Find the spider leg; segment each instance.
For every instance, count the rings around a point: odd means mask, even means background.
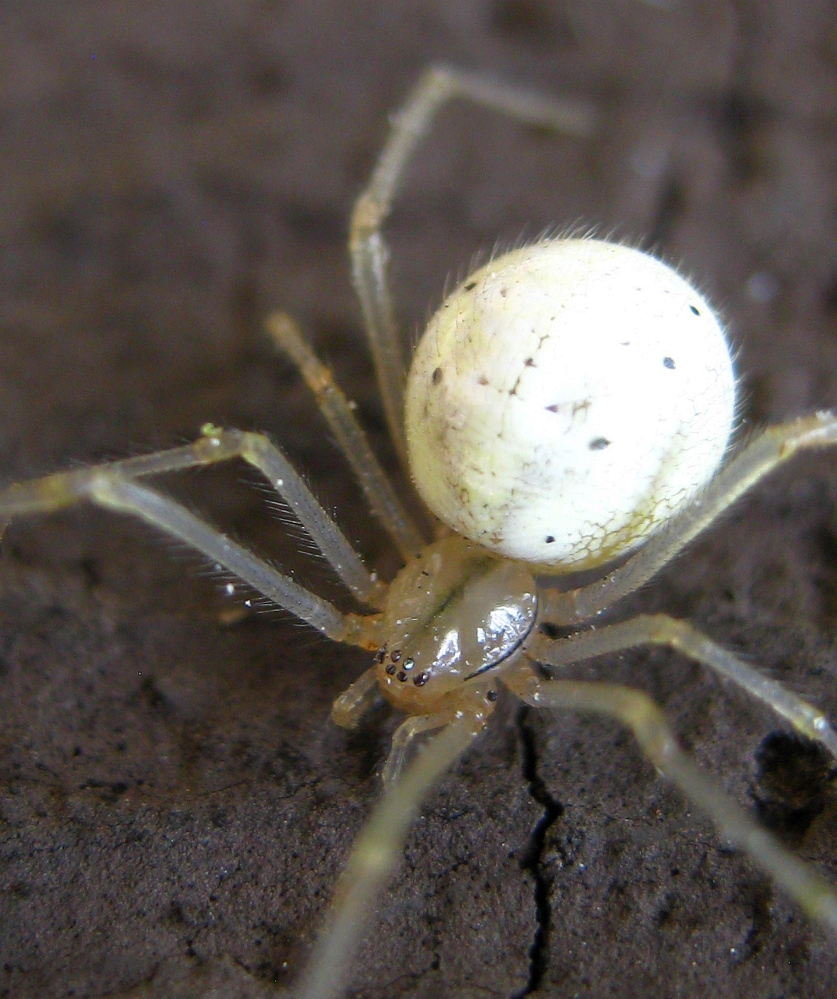
[[[389,214],[397,187],[411,158],[438,110],[450,99],[460,97],[503,113],[524,122],[574,134],[587,134],[592,126],[592,116],[589,110],[573,102],[550,99],[473,74],[445,66],[434,66],[421,76],[400,112],[394,116],[390,133],[368,185],[355,204],[350,227],[350,250],[354,283],[360,300],[387,421],[397,451],[406,468],[406,445],[403,426],[403,400],[405,369],[386,272],[387,250],[381,234],[381,226]]]
[[[421,802],[433,785],[464,751],[483,727],[486,717],[466,711],[423,747],[415,759],[397,779],[387,784],[385,792],[353,845],[346,867],[340,877],[326,924],[312,953],[296,993],[297,999],[328,999],[342,993],[355,949],[372,910],[374,899],[388,879],[399,858],[408,829],[416,816]]]
[[[382,773],[382,778],[385,785],[397,780],[406,767],[415,743],[420,736],[430,731],[444,727],[455,721],[463,712],[474,719],[481,719],[483,724],[493,712],[494,704],[487,696],[490,690],[494,688],[493,678],[487,682],[471,682],[460,694],[450,706],[433,714],[409,716],[398,727],[393,734],[390,751]]]
[[[322,364],[302,335],[296,323],[287,314],[276,312],[265,320],[268,331],[277,345],[297,367],[311,390],[343,453],[349,462],[372,510],[396,545],[406,562],[425,544],[419,531],[409,514],[405,511],[389,480],[374,454],[363,430],[354,415],[351,404],[334,380],[330,370]]]
[[[640,615],[627,621],[586,631],[558,641],[539,634],[527,647],[527,652],[534,660],[554,666],[561,666],[643,644],[665,645],[679,651],[736,684],[786,719],[801,734],[820,743],[837,759],[837,736],[824,713],[777,682],[765,676],[720,646],[686,622],[663,615]]]
[[[63,473],[10,487],[0,495],[0,522],[20,514],[53,511],[87,500],[109,509],[131,514],[202,553],[213,563],[226,569],[265,596],[334,640],[372,650],[381,646],[380,615],[363,616],[341,613],[330,603],[305,589],[245,548],[201,520],[178,503],[136,481],[124,471],[125,466],[143,469],[145,473],[178,467],[188,467],[186,448],[135,459]]]
[[[205,425],[202,438],[192,444],[164,451],[47,476],[40,479],[14,484],[0,492],[0,524],[22,514],[54,511],[84,499],[96,499],[90,492],[91,483],[99,477],[124,480],[208,465],[239,458],[259,470],[273,487],[286,501],[309,535],[345,585],[361,601],[376,607],[382,606],[387,586],[372,576],[341,531],[319,504],[285,455],[265,435]]]
[[[362,717],[380,695],[375,668],[371,667],[367,670],[341,694],[333,701],[331,716],[334,723],[343,728],[352,729],[358,725]]]
[[[383,769],[382,776],[385,785],[397,779],[404,769],[411,748],[417,738],[424,733],[438,729],[449,723],[451,719],[448,715],[422,715],[407,717],[398,727],[393,734],[390,751]]]
[[[711,524],[748,490],[777,467],[800,451],[837,444],[837,412],[825,411],[768,428],[741,450],[712,480],[701,497],[678,514],[622,565],[594,583],[573,590],[550,595],[544,609],[544,617],[557,624],[567,625],[588,619],[639,588],[673,558],[698,534]]]
[[[662,774],[667,777],[696,805],[710,817],[725,839],[745,852],[755,864],[781,885],[809,916],[837,934],[837,893],[831,884],[786,849],[731,798],[680,748],[660,708],[643,692],[619,685],[558,680],[541,680],[527,667],[517,666],[503,675],[503,682],[527,704],[540,708],[552,708],[589,712],[610,717],[630,728],[644,753]]]

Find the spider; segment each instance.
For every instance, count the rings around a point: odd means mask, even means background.
[[[85,500],[139,518],[190,546],[332,640],[372,652],[374,664],[333,704],[332,719],[350,729],[381,695],[408,717],[397,727],[383,772],[385,792],[352,849],[325,927],[297,993],[306,999],[339,995],[373,899],[394,867],[411,822],[429,788],[472,743],[492,715],[501,686],[530,706],[604,714],[628,727],[651,762],[714,821],[721,834],[790,894],[808,915],[837,934],[837,891],[763,829],[681,750],[661,711],[643,691],[614,684],[561,679],[561,666],[644,644],[669,645],[744,689],[837,758],[837,734],[821,711],[729,653],[687,623],[661,614],[597,625],[601,614],[639,588],[754,484],[799,450],[837,444],[837,414],[822,412],[770,428],[725,460],[735,421],[735,377],[723,329],[706,299],[670,267],[636,249],[580,235],[549,237],[494,257],[454,288],[428,323],[406,374],[386,274],[387,253],[381,231],[406,165],[441,105],[461,97],[529,123],[584,135],[592,116],[582,107],[544,98],[449,67],[432,67],[420,78],[394,122],[370,183],[354,206],[349,253],[393,447],[436,525],[432,541],[407,513],[371,449],[348,401],[288,315],[269,316],[267,330],[304,377],[362,487],[369,506],[401,555],[403,567],[388,584],[370,571],[276,445],[260,434],[206,425],[194,444],[15,484],[0,492],[0,523],[22,514],[47,513]],[[159,474],[236,459],[247,461],[282,496],[351,594],[369,612],[343,613],[141,480]],[[592,583],[561,585],[562,575],[598,571]]]

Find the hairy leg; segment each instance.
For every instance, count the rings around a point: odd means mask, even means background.
[[[284,313],[274,313],[267,318],[266,326],[275,343],[295,364],[311,390],[340,447],[350,464],[362,488],[372,510],[396,545],[405,561],[414,556],[425,543],[410,515],[406,512],[372,451],[364,432],[354,415],[351,404],[335,382],[329,369],[320,362],[292,319]]]
[[[7,521],[16,515],[57,510],[86,500],[105,508],[133,515],[200,552],[214,564],[225,569],[271,600],[334,640],[370,649],[380,647],[380,615],[362,616],[342,613],[330,603],[305,589],[248,550],[198,518],[184,507],[164,495],[137,482],[132,474],[151,474],[201,463],[190,459],[191,447],[135,459],[61,473],[11,487],[0,494],[0,520]]]
[[[121,512],[132,514],[199,551],[214,563],[226,569],[271,600],[303,620],[333,640],[373,650],[380,645],[380,615],[361,616],[341,613],[330,603],[305,589],[246,549],[200,519],[171,499],[130,479],[99,472],[88,481],[87,490],[89,498],[99,505]]]
[[[361,601],[378,607],[382,606],[386,590],[386,585],[374,579],[338,527],[319,504],[285,455],[265,435],[228,429],[223,430],[207,424],[201,438],[193,444],[147,455],[51,475],[38,479],[11,485],[0,492],[0,524],[21,515],[54,511],[86,499],[96,499],[91,494],[91,484],[100,477],[123,481],[227,461],[238,457],[258,469],[288,504],[314,542],[350,591]]]

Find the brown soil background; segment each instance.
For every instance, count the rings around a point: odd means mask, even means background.
[[[100,2],[43,0],[0,9],[0,469],[4,480],[188,441],[205,421],[266,430],[282,443],[371,563],[390,573],[395,565],[299,379],[270,351],[259,322],[279,305],[299,318],[356,400],[374,441],[390,465],[344,246],[350,206],[373,165],[391,113],[426,63],[441,59],[594,104],[602,116],[601,134],[587,142],[545,136],[461,104],[447,111],[413,167],[389,229],[400,311],[411,333],[476,251],[577,221],[656,247],[694,276],[725,312],[738,350],[746,423],[761,424],[837,403],[837,129],[837,24],[834,3],[493,0]],[[367,656],[332,645],[275,611],[224,624],[230,608],[198,560],[134,524],[89,508],[13,524],[0,549],[0,996],[262,996],[297,979],[349,846],[373,803],[394,717],[382,709],[352,736],[329,723],[329,703],[367,664]],[[524,712],[507,700],[489,732],[430,798],[355,965],[350,994],[366,997],[832,996],[837,988],[837,948],[656,776],[624,732],[602,721]],[[768,481],[623,610],[664,610],[685,617],[837,715],[837,480],[833,456],[814,454]],[[823,760],[787,736],[775,718],[672,653],[642,651],[581,666],[575,673],[643,685],[664,707],[688,748],[796,849],[837,881],[837,795]],[[240,469],[182,476],[166,487],[327,594],[338,592],[322,562],[310,562]]]

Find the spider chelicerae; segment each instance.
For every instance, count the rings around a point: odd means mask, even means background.
[[[550,237],[495,257],[455,287],[429,322],[406,373],[386,275],[386,249],[381,232],[404,168],[440,106],[458,96],[532,123],[583,135],[591,123],[584,107],[542,98],[459,70],[436,66],[424,73],[397,118],[370,182],[353,209],[350,243],[353,271],[393,446],[436,524],[434,539],[426,538],[392,489],[345,397],[288,316],[274,314],[267,329],[309,384],[376,517],[402,556],[403,569],[387,584],[370,571],[279,449],[263,435],[206,425],[195,444],[12,485],[0,494],[0,519],[54,511],[84,500],[137,517],[190,546],[333,640],[373,652],[372,666],[334,703],[333,720],[350,728],[380,695],[408,715],[396,731],[384,770],[385,794],[352,848],[329,918],[298,992],[307,999],[339,993],[372,899],[390,874],[422,796],[485,727],[502,686],[531,706],[600,713],[627,725],[652,763],[812,917],[837,933],[837,892],[765,831],[680,749],[660,709],[640,690],[604,683],[569,681],[555,675],[563,665],[644,644],[669,645],[747,691],[837,758],[837,736],[823,713],[714,643],[685,622],[657,614],[596,626],[598,616],[645,583],[750,487],[799,450],[837,443],[837,414],[819,413],[769,428],[724,462],[735,420],[735,378],[724,332],[705,298],[667,265],[633,248],[583,236]],[[258,470],[287,503],[339,577],[368,613],[343,613],[141,480],[155,475],[240,458]],[[578,587],[561,586],[560,576],[601,568],[601,576]]]

